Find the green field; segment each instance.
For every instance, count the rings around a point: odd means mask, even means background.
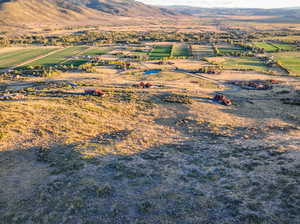
[[[273,46],[272,45],[265,42],[258,42],[254,43],[254,46],[259,48],[263,48],[266,52],[275,52],[279,49],[277,47]]]
[[[106,47],[100,48],[102,47],[92,47],[88,49],[79,54],[81,56],[97,56],[109,53],[111,50],[111,48]]]
[[[221,64],[223,65],[225,69],[230,69],[237,70],[235,69],[248,70],[252,70],[260,72],[265,72],[269,70],[269,69],[263,62],[256,58],[250,57],[238,57],[240,58],[235,57],[233,58],[226,58],[226,60]]]
[[[160,45],[156,46],[151,52],[150,55],[150,59],[161,59],[166,57],[170,57],[172,49],[172,45]]]
[[[193,56],[200,59],[200,58],[213,56],[213,50],[211,46],[209,45],[194,45],[193,44],[192,49]]]
[[[108,53],[111,51],[111,48],[105,48],[95,47],[91,47],[87,49],[85,51],[85,49],[80,53],[76,55],[79,56],[92,56],[90,57],[99,56]],[[73,59],[66,62],[63,64],[70,65],[78,66],[80,65],[88,62],[90,60],[86,59],[82,58],[83,59]]]
[[[58,48],[29,48],[27,49],[21,49],[4,53],[0,53],[0,69],[16,66],[27,61],[46,54],[53,51],[57,49]]]
[[[233,46],[225,46],[227,47],[221,46],[223,47],[218,47],[218,48],[220,51],[220,53],[225,54],[237,52],[241,52],[245,51],[241,48]]]
[[[285,68],[292,74],[295,75],[300,76],[300,52],[287,52],[283,53],[277,53],[273,54],[275,57],[283,66]]]
[[[189,45],[185,44],[174,44],[173,46],[171,55],[174,57],[186,57],[190,56],[190,54]]]
[[[28,64],[28,66],[52,66],[60,64],[69,64],[71,63],[67,60],[72,56],[74,56],[78,55],[88,47],[84,46],[76,46],[74,47],[69,47],[55,53],[36,61],[32,63]]]
[[[276,43],[272,44],[272,45],[282,50],[289,50],[287,51],[291,50],[294,50],[295,48],[295,46],[291,44],[281,44]]]

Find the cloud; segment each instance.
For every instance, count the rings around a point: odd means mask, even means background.
[[[187,5],[203,7],[231,7],[252,8],[272,8],[289,7],[293,7],[300,6],[300,0],[279,0],[281,1],[273,0],[166,0],[138,0],[140,1],[148,4],[159,5]]]

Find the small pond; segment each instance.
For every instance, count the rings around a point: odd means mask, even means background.
[[[154,69],[152,70],[148,70],[144,71],[144,74],[147,75],[156,74],[161,72],[161,70],[159,69]]]

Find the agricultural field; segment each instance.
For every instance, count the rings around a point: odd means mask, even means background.
[[[219,50],[221,54],[225,54],[239,52],[243,52],[243,49],[242,48],[230,45],[220,45],[216,47],[219,49]]]
[[[254,45],[255,47],[262,48],[267,52],[274,52],[278,51],[278,48],[274,46],[271,44],[264,42],[255,42]]]
[[[213,50],[211,46],[209,45],[192,45],[192,53],[195,58],[200,59],[205,57],[209,57],[214,55]]]
[[[174,44],[172,49],[171,56],[176,57],[189,57],[191,55],[190,52],[190,48],[189,46],[191,45],[185,44]]]
[[[150,59],[160,59],[164,58],[169,57],[171,56],[172,48],[174,46],[170,45],[157,45],[159,46],[155,46],[153,50],[151,51],[150,55]]]
[[[98,56],[103,55],[109,53],[112,49],[108,47],[91,47],[79,54],[81,56]]]
[[[28,66],[52,66],[65,63],[67,64],[70,59],[71,61],[71,57],[80,55],[81,52],[87,49],[87,47],[85,46],[75,46],[73,47],[69,47],[64,49],[41,59],[28,64]]]
[[[230,57],[226,58],[223,59],[225,59],[224,62],[220,63],[224,66],[224,69],[237,70],[251,70],[261,72],[266,72],[271,69],[270,68],[266,66],[263,62],[256,58],[250,57]]]
[[[289,44],[274,43],[272,43],[272,45],[281,50],[290,51],[295,49],[296,47],[295,45]]]
[[[48,47],[50,48],[23,48],[12,50],[4,50],[1,54],[1,50],[0,53],[0,69],[3,69],[11,67],[16,66],[25,62],[33,59],[40,56],[45,55],[49,53],[58,49],[59,48],[52,48]]]
[[[81,53],[77,54],[76,55],[76,56],[85,57],[91,57],[103,55],[111,51],[111,48],[107,48],[103,47],[104,48],[98,47],[91,47],[85,50],[85,48]],[[90,60],[87,58],[81,58],[77,59],[72,59],[65,62],[64,64],[69,65],[79,66],[80,65],[88,62]]]
[[[287,52],[283,53],[277,53],[273,54],[275,57],[283,66],[285,68],[292,74],[299,76],[300,76],[300,52]]]

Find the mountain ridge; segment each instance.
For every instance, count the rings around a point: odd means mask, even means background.
[[[133,17],[142,16],[140,17],[168,16],[172,16],[176,14],[170,10],[153,6],[150,6],[134,0],[0,0],[0,24],[5,25],[24,25],[32,23],[41,24],[45,23],[60,24],[81,22],[90,20],[94,22],[111,19],[116,16]]]

